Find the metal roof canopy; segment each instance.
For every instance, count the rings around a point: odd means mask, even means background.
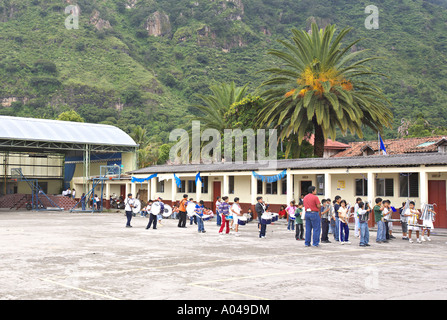
[[[116,127],[108,125],[64,121],[6,116],[0,116],[0,150],[9,151],[23,151],[46,152],[71,153],[74,151],[85,151],[88,145],[91,152],[134,152],[138,146],[128,134]]]

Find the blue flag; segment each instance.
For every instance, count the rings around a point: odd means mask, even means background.
[[[178,188],[181,188],[182,186],[181,179],[179,177],[178,178],[174,172],[174,177]]]
[[[386,148],[379,132],[379,151],[382,150],[384,155],[388,155],[387,154]]]
[[[200,180],[201,184],[203,182],[201,176],[200,177],[200,172],[198,172],[195,178],[195,182],[197,186],[197,181]]]

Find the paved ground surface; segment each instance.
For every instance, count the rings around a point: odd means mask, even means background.
[[[447,234],[440,231],[429,242],[411,244],[400,239],[400,234],[396,233],[398,238],[387,244],[375,244],[375,233],[371,232],[371,247],[361,249],[357,238],[351,237],[352,245],[324,244],[318,248],[304,247],[303,241],[295,241],[293,232],[287,231],[283,222],[268,226],[266,239],[258,239],[256,223],[241,227],[241,236],[219,235],[214,221],[205,223],[207,233],[198,235],[196,225],[180,230],[175,220],[165,220],[157,230],[145,230],[147,218],[133,217],[133,228],[125,228],[125,217],[119,213],[88,214],[82,213],[42,213],[1,211],[0,219],[0,299],[125,299],[136,300],[143,299],[192,300],[199,299],[224,300],[268,299],[447,299]]]

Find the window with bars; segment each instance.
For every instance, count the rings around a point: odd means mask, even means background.
[[[419,196],[419,174],[417,173],[401,173],[399,176],[399,193],[400,197],[408,198],[417,197]]]
[[[278,182],[277,181],[270,183],[266,183],[266,194],[277,194],[278,192]]]
[[[177,193],[185,193],[186,191],[186,182],[185,180],[181,180],[181,185],[180,189],[178,186],[177,189]]]
[[[196,185],[195,180],[188,180],[188,192],[191,193],[196,193]]]
[[[380,196],[393,197],[394,195],[394,179],[386,179],[380,178],[382,179],[376,179],[376,196]]]
[[[164,180],[162,181],[158,181],[156,187],[157,194],[158,193],[164,193]]]
[[[368,192],[367,179],[356,179],[355,182],[355,195],[358,196],[367,196],[368,194]]]

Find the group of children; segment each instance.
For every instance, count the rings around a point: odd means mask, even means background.
[[[202,217],[205,215],[213,215],[212,210],[204,206],[204,201],[200,200],[198,203],[191,198],[186,201],[185,207],[191,203],[195,203],[195,215],[190,216],[190,225],[194,224],[198,225],[198,233],[206,233]],[[151,209],[154,202],[155,201],[149,200],[145,206],[140,210],[141,217],[150,217],[149,223],[146,229],[150,229],[153,221],[153,229],[157,229],[157,223],[162,226],[161,222],[163,218],[162,212],[158,213],[157,215],[153,215]],[[174,219],[177,219],[179,212],[179,205],[174,204],[172,208],[172,214],[171,214]],[[162,200],[161,198],[157,198],[156,202],[157,201],[161,202]]]
[[[413,243],[412,236],[413,230],[416,234],[416,240],[418,244],[424,241],[431,241],[430,232],[433,227],[433,223],[436,212],[433,210],[433,206],[424,207],[422,213],[416,209],[414,201],[409,201],[402,203],[402,207],[397,210],[392,206],[390,201],[379,198],[375,198],[375,206],[372,208],[368,202],[363,202],[361,198],[357,198],[353,208],[339,196],[336,196],[334,200],[328,199],[322,199],[320,212],[321,226],[321,243],[331,243],[327,234],[332,233],[335,241],[341,244],[352,244],[349,240],[349,228],[348,221],[352,216],[355,221],[354,230],[355,236],[360,238],[360,246],[364,247],[369,245],[369,230],[368,223],[370,215],[374,214],[374,218],[377,225],[377,243],[386,243],[390,240],[395,238],[392,233],[393,229],[393,222],[389,220],[400,220],[402,228],[402,239]],[[283,205],[279,212],[279,217],[287,220],[287,230],[293,231],[296,229],[295,240],[304,240],[303,215],[303,203],[301,199],[297,206],[294,200],[287,207]],[[399,211],[400,219],[392,219],[392,213]],[[418,224],[418,220],[422,220],[422,224]]]
[[[422,212],[416,209],[413,201],[404,202],[399,210],[400,219],[392,219],[392,214],[398,211],[392,206],[390,201],[379,198],[375,198],[375,206],[371,207],[368,202],[363,202],[361,198],[357,198],[353,208],[344,200],[340,196],[336,196],[334,200],[322,198],[320,211],[321,227],[321,243],[330,243],[328,234],[332,233],[336,242],[343,244],[350,244],[349,237],[349,228],[348,221],[353,216],[355,221],[355,236],[360,238],[360,246],[369,246],[369,231],[368,222],[372,213],[377,224],[376,243],[386,243],[395,238],[392,233],[393,229],[393,221],[401,221],[403,239],[413,243],[412,235],[415,231],[417,244],[426,241],[431,241],[430,234],[436,213],[431,205],[424,205]],[[247,222],[253,220],[253,213],[250,208],[247,213],[243,213],[237,196],[232,204],[229,203],[229,197],[217,198],[216,205],[217,225],[220,226],[219,234],[223,234],[223,230],[226,226],[226,234],[230,233],[230,224],[237,237],[239,233],[239,221],[241,216],[247,217]],[[282,206],[278,217],[287,219],[287,229],[293,232],[296,228],[295,240],[304,240],[304,210],[301,198],[297,206],[294,200],[287,206]],[[212,210],[204,206],[203,199],[197,203],[191,198],[185,198],[184,208],[191,203],[195,204],[195,215],[190,217],[190,224],[197,224],[199,233],[206,233],[202,216],[207,215],[213,216]],[[152,214],[151,209],[154,203],[151,199],[140,211],[142,217],[151,216],[146,230],[153,226],[154,230],[163,218],[162,209],[158,215]],[[178,217],[180,209],[176,203],[171,210],[174,218]],[[262,237],[262,226],[259,222],[260,237]],[[156,200],[163,207],[162,198]],[[423,224],[418,224],[421,219]]]

